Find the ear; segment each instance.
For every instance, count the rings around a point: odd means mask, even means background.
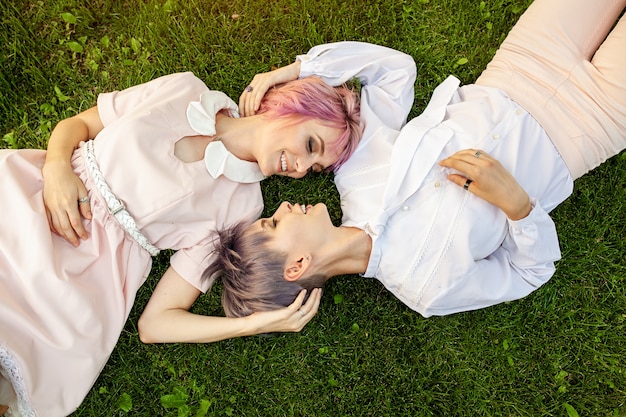
[[[308,269],[311,263],[312,258],[310,254],[307,254],[294,261],[288,262],[285,268],[284,273],[284,279],[291,282],[296,281],[303,276]]]

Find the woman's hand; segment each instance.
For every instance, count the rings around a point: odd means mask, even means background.
[[[72,117],[60,121],[52,132],[48,144],[46,159],[42,171],[44,181],[43,198],[50,229],[64,238],[74,246],[78,246],[80,239],[87,239],[88,235],[83,226],[81,215],[90,220],[92,216],[86,188],[82,182],[74,173],[71,166],[71,159],[73,151],[78,147],[80,142],[93,138],[104,128],[96,106],[95,106]]]
[[[499,208],[512,220],[519,220],[527,216],[532,209],[530,197],[517,181],[498,161],[482,151],[471,149],[467,149],[458,152],[439,162],[441,166],[452,168],[463,174],[449,174],[448,179]]]
[[[81,180],[73,171],[69,163],[64,161],[46,162],[42,171],[44,179],[43,198],[50,229],[65,239],[74,246],[78,246],[80,239],[87,239],[88,235],[82,223],[82,217],[90,220],[92,217],[91,208],[86,188]]]
[[[322,292],[322,288],[317,288],[312,290],[307,302],[303,304],[306,292],[306,290],[302,290],[293,303],[289,306],[279,310],[254,313],[248,317],[254,324],[257,333],[292,332],[300,332],[305,326],[317,313],[321,298]]]
[[[298,79],[300,71],[300,61],[295,61],[294,63],[268,72],[257,74],[250,83],[244,90],[239,99],[239,112],[242,117],[254,115],[259,108],[262,99],[267,91],[272,87],[290,81]]]

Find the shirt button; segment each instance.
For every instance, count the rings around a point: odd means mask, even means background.
[[[441,184],[440,183],[439,181],[438,181],[434,183],[434,186],[437,188],[439,188]]]
[[[518,116],[522,114],[522,111],[519,109],[517,109],[515,113],[517,114],[515,115],[519,115]]]
[[[402,208],[403,211],[407,211],[411,208],[407,205],[404,205]]]
[[[495,134],[492,136],[493,140],[498,140],[499,138],[499,134],[495,133],[497,134]]]

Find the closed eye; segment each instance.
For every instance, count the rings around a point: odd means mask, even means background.
[[[311,138],[309,138],[307,143],[308,151],[309,153],[313,153],[313,139]]]

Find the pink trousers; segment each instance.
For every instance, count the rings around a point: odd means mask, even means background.
[[[626,0],[535,0],[515,25],[476,84],[500,88],[525,109],[542,125],[565,161],[573,177],[577,178],[626,148],[626,14],[615,24],[626,5]]]

